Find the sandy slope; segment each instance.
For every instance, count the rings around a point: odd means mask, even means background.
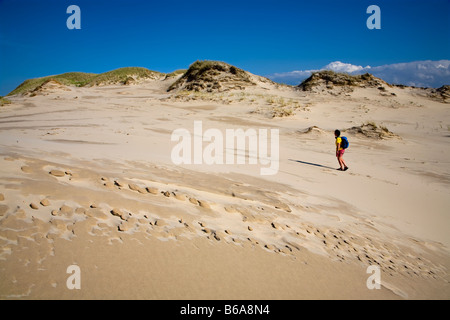
[[[14,104],[0,109],[0,244],[0,295],[1,299],[20,298],[268,299],[341,298],[435,298],[448,299],[450,295],[448,270],[450,266],[448,220],[449,157],[447,153],[450,121],[448,105],[423,97],[418,89],[387,88],[387,93],[371,87],[344,93],[306,93],[265,83],[245,90],[220,93],[166,93],[170,81],[145,81],[138,85],[83,88],[46,88],[45,94],[11,98]],[[280,133],[280,166],[277,176],[260,176],[260,165],[174,165],[171,160],[171,133],[180,127],[193,131],[194,121],[203,121],[203,129],[276,128]],[[351,170],[344,173],[336,171],[337,163],[334,154],[334,128],[343,130],[369,121],[385,126],[399,137],[378,140],[348,133],[351,145],[345,156]],[[68,290],[66,267],[79,264],[82,274],[82,290]],[[382,290],[369,290],[366,286],[368,265],[381,267]],[[271,118],[275,111],[292,115]],[[312,125],[319,128],[307,132]]]

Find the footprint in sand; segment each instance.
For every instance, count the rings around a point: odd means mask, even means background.
[[[172,194],[177,200],[184,201],[188,198],[187,197],[186,195],[173,192],[172,193]]]
[[[50,201],[46,198],[42,200],[41,199],[40,204],[43,206],[48,206],[50,205]]]
[[[144,188],[140,187],[135,184],[129,184],[129,189],[133,191],[136,191],[142,194],[148,193],[146,192],[148,191]]]
[[[52,170],[48,173],[51,175],[57,177],[63,177],[65,176],[65,172],[60,170]]]
[[[189,202],[190,202],[195,205],[199,205],[199,201],[197,199],[193,198],[189,198]]]
[[[90,209],[84,212],[86,216],[101,220],[107,220],[108,218],[108,217],[102,210],[98,209]]]
[[[272,228],[279,230],[284,230],[284,228],[282,226],[275,222],[272,222],[271,224]]]
[[[164,220],[160,219],[156,219],[158,220],[155,220],[154,225],[160,227],[166,226],[167,225]]]
[[[32,209],[37,210],[39,209],[39,206],[38,205],[34,203],[30,203],[30,205],[29,205]]]
[[[80,207],[76,209],[75,208],[75,213],[78,214],[84,214],[86,213],[86,209],[81,207]]]
[[[127,187],[127,184],[119,180],[115,180],[114,183],[114,185],[120,188],[124,188]]]
[[[54,216],[64,215],[65,216],[70,217],[72,216],[74,211],[73,210],[72,208],[66,205],[64,205],[58,210],[52,210],[51,214]]]
[[[275,206],[275,209],[283,210],[289,213],[293,212],[292,211],[288,205],[284,203],[280,203]]]
[[[62,221],[58,219],[54,219],[50,221],[50,222],[56,229],[62,233],[65,233],[63,232],[68,231],[68,227],[66,223],[67,222]]]
[[[215,240],[220,241],[221,241],[221,240],[224,236],[225,235],[218,231],[214,232],[212,232],[212,235]]]
[[[203,200],[199,200],[198,202],[200,207],[207,209],[211,209],[210,204],[207,202]]]
[[[22,166],[21,169],[24,173],[32,173],[33,171],[31,167],[27,166]]]
[[[118,226],[118,230],[122,232],[125,232],[135,228],[136,223],[135,222],[130,220],[131,221],[124,221]]]
[[[212,230],[208,228],[205,227],[201,229],[201,231],[207,234],[211,234],[212,232]]]
[[[147,186],[146,191],[151,194],[156,195],[160,192],[159,191],[157,188],[152,187],[148,187]]]
[[[63,205],[59,210],[60,214],[64,215],[69,217],[72,216],[73,212],[73,209],[70,207],[66,205]]]
[[[224,208],[226,212],[231,213],[236,213],[238,212],[235,207],[231,206],[225,206]]]
[[[120,217],[120,219],[125,220],[127,220],[128,216],[128,214],[125,214],[127,213],[121,211],[120,209],[115,208],[111,210],[110,213],[114,216]]]

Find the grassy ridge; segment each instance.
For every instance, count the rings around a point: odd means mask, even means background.
[[[11,104],[11,101],[7,99],[2,96],[0,96],[0,107],[3,107],[4,105]]]
[[[226,81],[231,80],[252,83],[249,77],[245,71],[234,66],[228,64],[224,62],[205,60],[203,61],[197,61],[190,65],[189,69],[175,82],[167,89],[170,91],[176,89],[187,83],[186,89],[189,91],[196,91],[206,89],[205,86],[211,85],[213,90],[218,87],[220,81],[218,76],[225,75]]]
[[[178,69],[180,70],[175,70],[174,72],[167,74],[166,75],[166,79],[174,77],[176,77],[185,73],[186,73],[187,69]]]
[[[83,86],[89,83],[93,77],[97,76],[96,74],[76,72],[69,72],[71,73],[66,73],[58,75],[50,76],[39,78],[30,79],[26,80],[15,89],[6,96],[18,94],[24,94],[33,90],[40,86],[45,82],[51,79],[54,79],[61,83],[65,85],[72,86]]]
[[[126,68],[121,68],[111,71],[100,74],[92,78],[90,82],[85,85],[94,85],[107,84],[120,83],[124,84],[133,76],[142,79],[155,79],[161,75],[161,73],[144,68],[140,67],[124,67]]]
[[[329,70],[321,70],[323,71],[313,72],[311,76],[303,81],[298,87],[305,91],[309,91],[316,86],[320,85],[321,83],[325,83],[326,85],[343,86],[355,87],[364,84],[370,87],[377,87],[381,85],[389,85],[381,80],[368,73],[360,75],[352,75],[345,73],[340,72],[336,72]]]
[[[128,84],[132,83],[137,79],[157,79],[165,76],[164,80],[180,76],[182,76],[170,86],[169,91],[181,86],[185,83],[189,84],[187,89],[191,91],[194,89],[204,89],[205,86],[211,85],[213,89],[221,86],[217,77],[218,75],[224,82],[240,82],[246,84],[253,84],[249,77],[245,71],[236,67],[223,62],[205,60],[207,61],[197,61],[190,65],[188,70],[182,69],[166,74],[140,67],[126,67],[99,74],[78,72],[73,72],[39,78],[31,79],[26,80],[6,96],[29,93],[50,80],[55,80],[63,85],[80,87],[115,84]]]
[[[100,74],[77,72],[72,72],[56,75],[26,80],[6,96],[18,94],[24,94],[32,91],[47,81],[53,79],[67,86],[75,86],[80,87],[104,84],[125,83],[134,77],[141,78],[147,78],[154,79],[161,75],[161,73],[140,67],[125,67]]]

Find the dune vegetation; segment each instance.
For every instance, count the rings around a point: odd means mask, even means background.
[[[34,90],[49,80],[55,80],[60,83],[67,86],[74,86],[78,87],[91,86],[120,83],[124,84],[128,84],[136,79],[155,79],[161,76],[161,73],[141,67],[126,67],[99,74],[79,72],[72,72],[31,79],[26,80],[10,93],[7,95],[25,94]]]

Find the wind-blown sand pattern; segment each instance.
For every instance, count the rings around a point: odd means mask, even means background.
[[[420,89],[393,87],[352,87],[350,91],[326,85],[310,92],[276,84],[248,73],[249,86],[235,90],[229,78],[223,91],[219,82],[213,87],[195,81],[195,87],[206,89],[192,92],[173,85],[180,76],[143,80],[136,84],[64,88],[62,84],[47,83],[44,94],[7,97],[14,103],[0,109],[0,299],[26,298],[237,299],[302,299],[306,298],[387,299],[450,298],[448,269],[450,265],[448,222],[449,157],[447,153],[450,121],[448,104],[431,98]],[[276,128],[280,130],[280,170],[276,176],[259,176],[259,165],[174,165],[171,161],[171,132],[179,127],[192,130],[194,121],[202,120],[204,128]],[[339,128],[350,138],[350,147],[345,156],[351,170],[344,173],[336,171],[333,130]],[[66,267],[74,264],[81,266],[81,290],[68,290]],[[369,290],[366,285],[369,265],[379,266],[381,273],[381,290]]]

